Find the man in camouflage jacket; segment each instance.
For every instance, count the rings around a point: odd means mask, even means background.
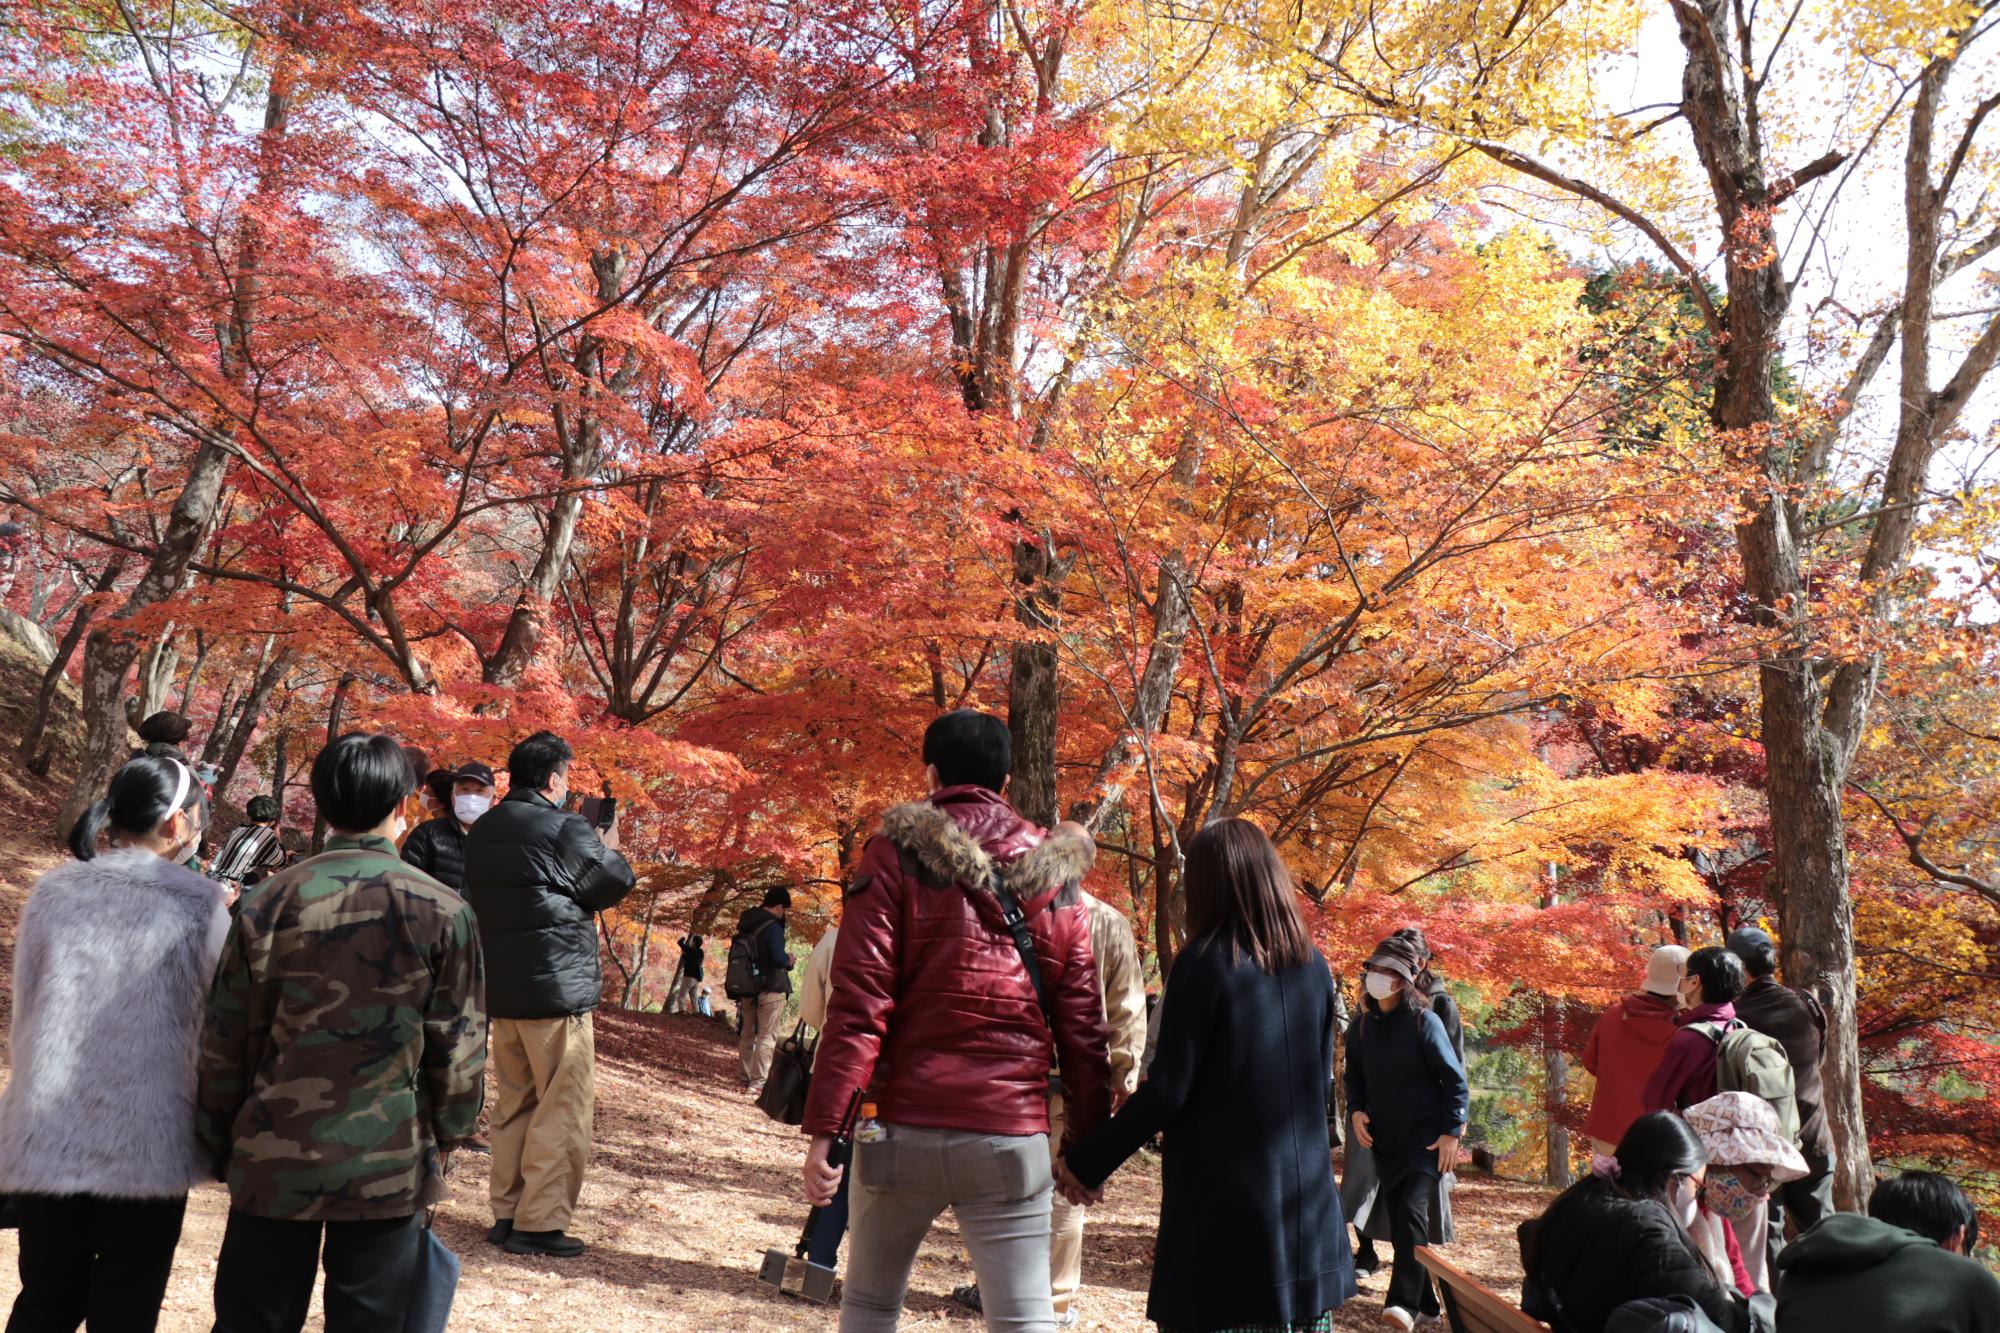
[[[322,854],[272,876],[242,904],[224,947],[207,1009],[198,1090],[198,1133],[230,1191],[232,1209],[217,1276],[217,1333],[299,1329],[314,1284],[324,1228],[327,1329],[399,1329],[421,1237],[419,1214],[444,1196],[442,1157],[472,1133],[482,1104],[486,1040],[483,969],[474,916],[458,895],[401,860],[393,838],[408,778],[383,776],[402,755],[389,738],[350,735],[330,745],[313,771],[316,796],[326,775],[335,810],[320,805],[335,831]]]

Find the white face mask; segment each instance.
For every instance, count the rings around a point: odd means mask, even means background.
[[[191,836],[185,841],[177,844],[164,858],[176,864],[184,863],[195,854],[202,840],[202,831],[193,819],[191,812],[186,812],[187,827]]]
[[[456,817],[462,823],[471,824],[491,808],[492,800],[490,795],[479,793],[464,793],[453,796],[453,810]]]
[[[1364,984],[1369,994],[1379,1002],[1388,1000],[1396,993],[1398,986],[1397,979],[1385,973],[1371,972],[1366,975]]]
[[[1691,1177],[1683,1177],[1678,1180],[1676,1187],[1676,1207],[1683,1227],[1692,1227],[1697,1219],[1699,1211],[1699,1188]]]

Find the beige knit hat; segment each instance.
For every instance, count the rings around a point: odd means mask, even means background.
[[[1690,950],[1678,945],[1664,945],[1654,950],[1649,961],[1644,991],[1670,998],[1674,998],[1685,975],[1686,963]]]
[[[1683,1116],[1708,1150],[1711,1164],[1719,1166],[1755,1165],[1771,1167],[1774,1182],[1781,1183],[1804,1178],[1809,1172],[1801,1152],[1779,1132],[1777,1113],[1764,1099],[1745,1091],[1724,1092],[1688,1108]]]

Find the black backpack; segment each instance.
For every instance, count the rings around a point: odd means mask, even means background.
[[[753,999],[760,995],[765,988],[764,970],[759,960],[757,934],[738,930],[731,940],[724,983],[724,992],[728,998],[739,1001]]]

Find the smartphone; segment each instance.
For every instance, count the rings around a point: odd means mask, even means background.
[[[578,812],[589,821],[601,832],[608,831],[615,821],[617,801],[614,796],[607,795],[600,797],[583,797],[579,803]]]

